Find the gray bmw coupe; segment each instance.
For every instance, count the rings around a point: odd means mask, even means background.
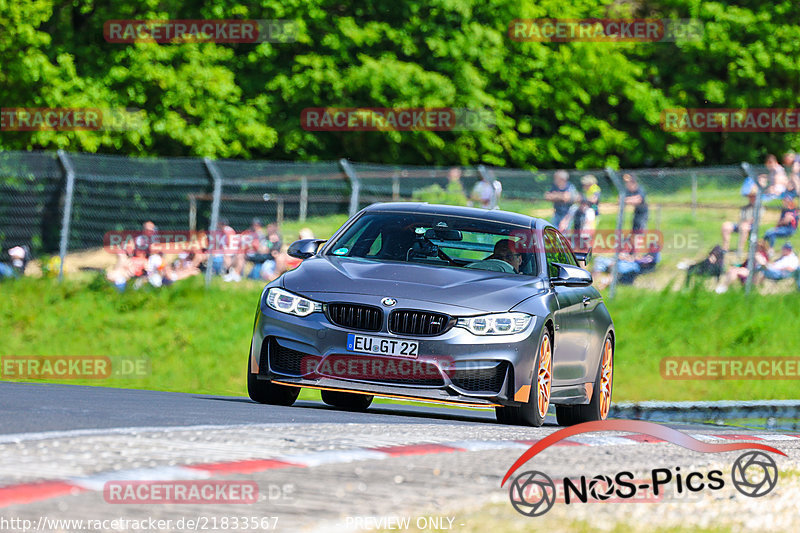
[[[291,244],[288,254],[305,261],[264,288],[257,309],[247,369],[248,392],[252,400],[266,404],[292,405],[303,387],[321,389],[323,402],[344,409],[367,409],[375,395],[477,406],[495,406],[498,422],[541,426],[552,403],[561,426],[606,418],[611,403],[615,334],[612,320],[588,272],[578,265],[587,261],[586,254],[573,252],[567,239],[546,221],[510,212],[418,203],[373,204],[347,221],[329,241],[301,240]]]

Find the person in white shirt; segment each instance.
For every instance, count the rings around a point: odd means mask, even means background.
[[[779,280],[793,276],[800,266],[800,260],[793,250],[792,244],[787,241],[781,249],[781,256],[773,262],[766,265],[761,272],[766,279]]]
[[[502,193],[502,184],[492,176],[481,176],[480,180],[474,185],[471,195],[471,199],[480,207],[487,209],[494,209],[498,208],[499,199]]]

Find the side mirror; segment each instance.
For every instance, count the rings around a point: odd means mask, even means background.
[[[558,267],[558,278],[551,278],[552,285],[575,286],[586,286],[591,285],[593,281],[591,273],[584,269],[573,265],[558,263],[552,263]]]
[[[577,261],[583,264],[584,267],[587,266],[592,257],[592,249],[590,248],[585,252],[575,252],[574,254]]]
[[[287,254],[291,257],[304,260],[315,255],[320,244],[326,242],[324,239],[303,239],[294,242],[288,247]]]

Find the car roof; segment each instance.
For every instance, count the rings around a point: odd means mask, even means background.
[[[521,214],[495,209],[490,210],[478,208],[437,204],[431,204],[424,202],[393,202],[389,203],[375,203],[364,209],[365,212],[373,211],[388,212],[399,212],[429,214],[436,214],[467,217],[518,225],[526,227],[542,228],[551,225],[545,220]]]

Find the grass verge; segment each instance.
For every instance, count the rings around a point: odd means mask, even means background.
[[[171,287],[117,293],[100,278],[88,283],[68,281],[61,285],[50,279],[23,279],[0,284],[0,296],[4,304],[0,312],[0,360],[13,355],[96,355],[145,359],[149,362],[145,375],[113,376],[106,379],[60,381],[67,383],[226,395],[245,395],[244,368],[260,286],[257,282],[229,286],[217,281],[206,291],[200,279],[190,279]],[[662,379],[658,365],[663,356],[788,356],[800,353],[800,338],[797,334],[797,311],[800,307],[800,293],[745,296],[740,290],[719,295],[698,290],[652,292],[623,286],[614,300],[607,302],[618,332],[614,400],[654,400],[788,399],[797,397],[797,380],[721,380],[679,381]],[[302,398],[318,398],[318,392],[304,390]],[[4,367],[3,379],[11,379]]]

